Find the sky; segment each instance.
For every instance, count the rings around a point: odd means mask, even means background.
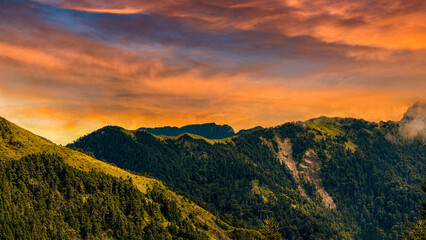
[[[249,0],[245,1],[227,0],[204,1],[198,0],[56,0],[0,0],[0,116],[60,144],[69,143],[81,136],[106,125],[117,125],[130,129],[142,127],[173,126],[211,122],[231,125],[236,130],[260,125],[265,127],[322,116],[356,117],[372,121],[400,120],[408,107],[417,101],[424,101],[426,94],[426,0],[314,0]]]

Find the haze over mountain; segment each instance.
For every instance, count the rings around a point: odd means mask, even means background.
[[[242,134],[251,132],[262,128],[259,126],[249,129],[243,129],[236,133],[234,131],[232,127],[228,125],[217,125],[214,123],[206,123],[204,124],[199,124],[187,125],[179,128],[177,127],[173,127],[165,126],[167,127],[145,128],[140,128],[137,130],[143,130],[147,132],[151,133],[155,135],[174,136],[180,135],[184,133],[189,133],[197,135],[204,137],[208,139],[219,139],[241,135]]]
[[[90,152],[97,157],[120,167],[141,173],[148,173],[175,188],[193,195],[225,215],[232,222],[259,226],[263,218],[267,216],[275,218],[279,224],[281,234],[288,239],[397,239],[407,222],[416,220],[418,205],[422,198],[419,186],[426,171],[425,141],[418,135],[407,140],[401,132],[405,122],[418,118],[417,109],[423,109],[417,104],[408,110],[405,119],[399,122],[392,121],[376,123],[354,118],[334,118],[320,117],[305,122],[287,123],[276,127],[263,129],[231,138],[211,140],[192,134],[184,134],[174,137],[152,135],[144,131],[132,131],[112,126],[105,127],[79,139],[68,146]]]

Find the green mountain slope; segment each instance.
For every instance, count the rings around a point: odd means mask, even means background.
[[[319,127],[326,129],[320,132],[323,136],[322,140],[317,140],[314,147],[323,161],[322,175],[324,187],[328,189],[344,207],[343,212],[354,218],[362,230],[361,235],[363,239],[384,239],[391,238],[395,240],[408,221],[414,221],[417,216],[418,203],[421,199],[421,193],[418,187],[426,173],[426,151],[425,144],[419,138],[408,142],[394,134],[398,132],[398,123],[392,122],[382,122],[378,124],[352,119],[316,119],[307,124],[315,123],[310,128],[315,129]],[[334,129],[341,130],[345,134],[339,134],[333,137],[329,132]]]
[[[263,239],[262,235],[257,231],[233,227],[186,198],[170,190],[159,181],[151,178],[133,174],[119,168],[93,158],[83,153],[59,146],[45,139],[35,135],[0,117],[0,229],[0,239],[29,239],[51,238],[80,239],[106,239],[176,239],[180,237],[187,239],[244,239],[248,238]]]
[[[78,141],[73,146],[90,151],[99,157],[115,163],[121,167],[150,174],[166,182],[171,186],[194,196],[206,202],[237,224],[242,220],[248,224],[259,225],[262,219],[269,217],[276,218],[280,225],[280,230],[285,237],[292,239],[336,238],[341,239],[352,231],[351,226],[346,226],[339,214],[323,206],[321,200],[309,191],[313,187],[308,183],[301,184],[307,189],[311,201],[299,194],[298,185],[284,164],[280,164],[268,145],[263,143],[262,138],[267,141],[274,141],[275,136],[272,131],[261,130],[235,138],[229,139],[225,142],[208,142],[202,139],[198,139],[186,134],[176,138],[158,138],[143,131],[137,131],[130,134],[124,129],[117,127],[107,127],[97,131]],[[293,131],[293,125],[288,125],[283,128]]]
[[[143,194],[128,180],[118,179],[100,172],[83,172],[67,165],[58,156],[41,154],[43,155],[30,155],[20,160],[3,162],[0,166],[0,188],[1,202],[0,235],[2,239],[27,239],[31,238],[68,239],[74,239],[78,238],[87,239],[169,239],[181,237],[189,239],[209,239],[205,233],[194,228],[189,220],[182,217],[181,212],[174,201],[169,200],[161,190],[155,188]]]
[[[425,174],[425,146],[421,139],[401,140],[397,135],[399,123],[389,122],[378,124],[355,119],[327,118],[323,117],[302,123],[289,123],[273,128],[265,129],[220,141],[211,142],[185,134],[175,138],[156,137],[144,131],[129,131],[119,127],[105,127],[79,139],[70,146],[94,153],[96,157],[113,163],[121,167],[142,173],[147,173],[158,178],[173,187],[188,193],[204,201],[235,222],[242,221],[249,224],[260,225],[261,220],[269,216],[277,219],[282,235],[289,239],[342,239],[346,238],[365,239],[396,239],[401,230],[401,226],[416,219],[416,210],[422,194],[418,187]]]

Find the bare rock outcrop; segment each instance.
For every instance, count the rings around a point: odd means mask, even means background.
[[[333,199],[325,189],[322,185],[322,181],[320,176],[321,170],[321,162],[316,153],[312,149],[308,149],[303,157],[303,162],[299,165],[303,170],[298,174],[304,175],[309,182],[314,183],[317,189],[318,194],[322,197],[323,204],[327,207],[335,210],[336,206]]]
[[[261,137],[262,142],[270,148],[273,153],[274,153],[281,164],[285,164],[292,174],[296,182],[296,183],[300,183],[302,179],[305,179],[311,183],[315,185],[318,193],[322,198],[324,206],[330,209],[335,209],[336,207],[333,199],[326,190],[322,187],[322,181],[320,176],[321,168],[321,162],[316,153],[312,149],[308,149],[304,155],[302,163],[299,166],[299,170],[296,162],[293,158],[293,153],[291,141],[289,138],[283,140],[278,137],[274,138],[278,146],[278,152],[274,148],[272,142]],[[304,188],[299,184],[297,188],[301,195],[307,199],[311,200],[307,194]]]

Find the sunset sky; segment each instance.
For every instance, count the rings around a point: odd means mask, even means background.
[[[65,144],[104,125],[118,125],[130,129],[168,125],[177,126],[198,123],[213,122],[232,125],[235,130],[260,125],[266,127],[321,116],[355,117],[375,121],[400,119],[407,108],[418,100],[426,100],[426,0],[320,0],[316,1],[294,0],[237,1],[233,0],[177,0],[173,1],[155,0],[40,0],[36,1],[0,0],[0,115],[24,127],[57,143]]]

